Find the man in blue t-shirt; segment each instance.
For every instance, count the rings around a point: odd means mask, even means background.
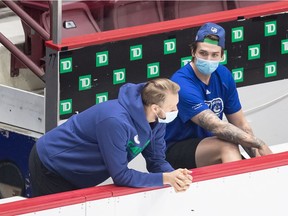
[[[235,83],[231,73],[225,66],[219,64],[223,57],[225,44],[225,30],[219,25],[212,23],[206,23],[198,31],[194,42],[191,46],[192,61],[181,68],[172,76],[171,80],[179,84],[181,88],[179,93],[178,116],[173,122],[167,125],[166,134],[167,149],[166,153],[167,159],[174,168],[182,167],[193,168],[214,164],[240,160],[242,159],[239,149],[238,143],[244,148],[250,157],[266,155],[272,153],[268,146],[261,140],[254,136],[251,128],[244,116],[239,99]],[[228,121],[222,121],[224,113]]]

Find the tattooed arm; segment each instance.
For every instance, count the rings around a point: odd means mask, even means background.
[[[230,115],[226,115],[226,117],[229,123],[230,123],[241,129],[245,132],[253,136],[254,136],[253,131],[250,125],[245,117],[243,112],[241,108],[239,111]],[[257,148],[248,147],[242,146],[243,148],[251,158],[254,157],[259,156],[259,152],[258,152]]]
[[[221,139],[228,141],[235,144],[240,144],[244,147],[248,147],[249,148],[253,147],[259,149],[259,153],[262,155],[270,154],[272,153],[268,146],[261,140],[258,138],[250,134],[245,132],[239,128],[230,123],[220,120],[217,115],[210,110],[205,110],[200,113],[192,118],[192,121],[200,126],[205,129],[211,132],[216,136]]]

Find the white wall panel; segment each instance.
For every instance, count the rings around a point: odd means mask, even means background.
[[[80,203],[82,204],[78,204],[66,206],[44,210],[37,212],[30,213],[26,214],[22,214],[20,215],[27,216],[66,216],[86,216],[86,203]]]
[[[262,84],[255,85],[238,88],[240,99],[242,103],[244,112],[253,129],[255,135],[265,141],[268,145],[272,145],[284,143],[288,142],[287,128],[288,122],[288,111],[287,107],[288,103],[288,79],[278,81],[270,82]]]

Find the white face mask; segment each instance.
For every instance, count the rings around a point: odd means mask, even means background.
[[[161,123],[169,123],[173,121],[177,116],[178,114],[178,110],[170,112],[165,112],[166,118],[164,119],[162,119],[158,117],[158,122]]]

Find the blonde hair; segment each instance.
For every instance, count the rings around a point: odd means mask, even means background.
[[[146,106],[154,104],[160,105],[164,103],[167,94],[172,93],[172,94],[176,94],[180,91],[180,86],[176,83],[166,78],[159,78],[152,80],[148,81],[142,90],[141,95],[143,104]]]

